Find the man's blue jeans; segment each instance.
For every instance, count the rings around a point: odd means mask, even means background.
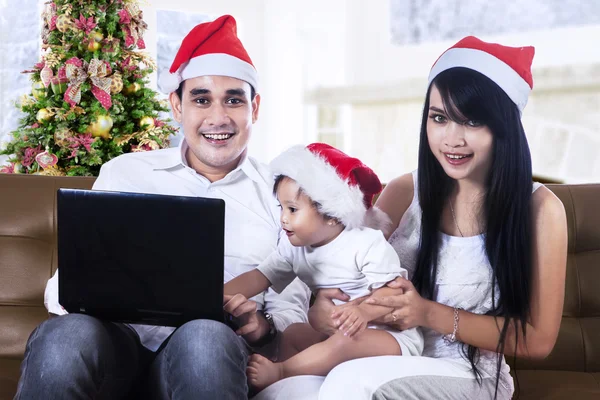
[[[226,325],[210,320],[197,320],[188,322],[176,330],[162,347],[155,354],[142,346],[136,333],[125,325],[103,321],[83,314],[71,314],[46,320],[32,333],[28,341],[23,362],[16,400],[33,399],[108,399],[133,398],[178,399],[246,399],[248,391],[245,372],[248,355],[246,344]]]

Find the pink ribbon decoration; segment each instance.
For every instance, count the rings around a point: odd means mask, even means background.
[[[73,107],[80,102],[81,98],[80,86],[86,81],[87,77],[86,71],[83,67],[83,61],[75,57],[74,57],[65,62],[66,75],[69,81],[69,85],[64,95],[64,100],[70,104]]]
[[[96,98],[107,111],[112,105],[112,101],[110,93],[111,78],[107,76],[111,73],[110,65],[106,62],[95,58],[91,60],[89,65],[80,59],[73,57],[66,62],[65,66],[66,76],[69,81],[69,86],[64,95],[64,100],[73,107],[81,101],[81,85],[89,78],[91,82],[91,90]]]
[[[135,3],[127,3],[124,8],[118,14],[120,17],[119,24],[124,25],[122,29],[125,35],[125,42],[126,48],[136,44],[139,49],[145,49],[145,43],[143,39],[143,34],[148,25],[143,20],[143,13]]]
[[[89,63],[88,74],[92,83],[91,91],[104,108],[108,111],[112,105],[112,101],[110,91],[110,87],[112,82],[112,78],[107,76],[111,74],[110,64],[108,62],[99,60],[95,58]]]
[[[56,84],[59,83],[65,83],[69,80],[66,75],[66,69],[64,65],[59,69],[56,77],[55,77],[52,69],[45,65],[40,73],[40,78],[45,87],[48,87],[52,83]]]
[[[130,71],[130,72],[135,70],[138,68],[133,63],[130,56],[127,56],[123,61],[119,63],[122,70]]]
[[[56,29],[56,22],[58,17],[56,13],[56,4],[52,2],[43,10],[42,17],[48,26],[50,32]]]

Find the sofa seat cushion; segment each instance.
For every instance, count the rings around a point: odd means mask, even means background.
[[[540,399],[551,400],[585,400],[600,399],[600,373],[592,373],[565,371],[541,370],[519,370],[517,373],[520,389],[518,398],[522,400],[536,400]],[[515,379],[515,386],[518,384]]]
[[[7,358],[2,357],[0,360],[0,400],[12,400],[16,392],[20,371],[21,359]]]

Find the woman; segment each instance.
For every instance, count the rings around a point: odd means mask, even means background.
[[[566,269],[567,233],[566,217],[562,203],[550,190],[539,184],[532,184],[531,157],[520,117],[532,86],[530,67],[534,48],[514,48],[483,42],[473,37],[467,37],[445,52],[434,64],[430,76],[421,129],[418,170],[390,181],[376,204],[392,218],[393,227],[388,236],[411,280],[399,279],[389,286],[404,289],[404,293],[372,302],[395,308],[382,321],[401,330],[419,326],[424,329],[425,345],[422,357],[374,357],[349,361],[333,369],[320,387],[319,399],[398,399],[402,398],[461,399],[511,399],[514,385],[503,355],[536,358],[547,357],[557,338],[562,313]],[[344,298],[340,293],[321,291],[310,313],[311,324],[324,332],[334,330],[339,309],[333,307],[330,298]]]

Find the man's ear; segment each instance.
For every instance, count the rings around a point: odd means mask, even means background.
[[[260,94],[256,94],[253,100],[252,101],[252,123],[256,123],[258,117],[260,105]]]
[[[182,105],[181,99],[179,97],[176,92],[171,92],[169,96],[169,99],[173,113],[174,119],[179,123],[181,123]]]

